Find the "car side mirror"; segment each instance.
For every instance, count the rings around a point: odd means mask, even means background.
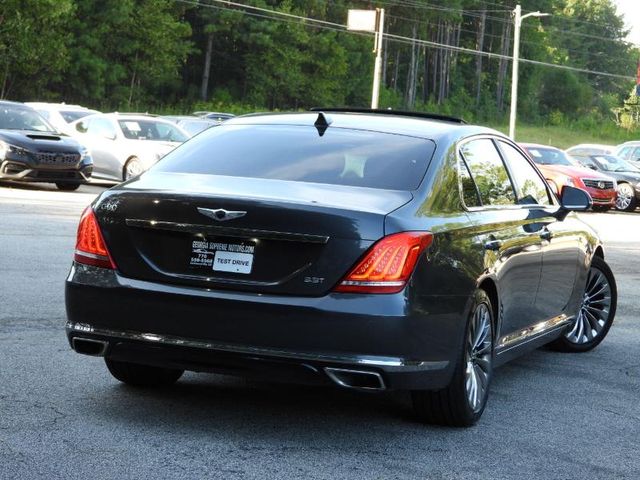
[[[593,170],[597,170],[597,167],[593,165],[588,165],[588,169],[589,168]]]
[[[556,215],[559,220],[563,220],[570,211],[586,211],[591,208],[593,202],[591,196],[585,191],[579,188],[565,185],[562,190],[562,193],[560,197],[561,206]]]

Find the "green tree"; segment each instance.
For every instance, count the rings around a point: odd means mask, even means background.
[[[36,93],[42,93],[44,87],[61,74],[68,65],[68,51],[67,47],[71,37],[68,31],[68,22],[74,12],[73,0],[3,0],[0,4],[0,98],[12,97],[16,98],[34,99]]]

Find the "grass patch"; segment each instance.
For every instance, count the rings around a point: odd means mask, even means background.
[[[613,124],[605,124],[595,127],[586,127],[578,125],[543,126],[523,125],[518,125],[516,129],[516,141],[526,143],[538,143],[564,149],[582,143],[593,143],[611,145],[617,145],[632,140],[640,140],[640,132],[636,131],[630,131],[620,128]],[[508,125],[494,125],[491,127],[506,134],[508,133]]]

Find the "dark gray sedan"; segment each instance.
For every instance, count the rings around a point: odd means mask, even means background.
[[[500,133],[451,118],[395,112],[326,110],[319,112],[238,117],[205,132],[174,150],[147,172],[100,195],[81,217],[74,261],[66,283],[67,333],[72,347],[81,354],[104,356],[112,376],[130,385],[155,386],[173,383],[187,370],[257,377],[269,380],[333,385],[367,391],[410,390],[418,418],[433,423],[466,426],[478,421],[485,407],[495,366],[546,343],[566,352],[590,351],[604,339],[615,317],[617,287],[597,235],[570,211],[590,208],[590,197],[582,190],[566,186],[559,200],[521,149]]]

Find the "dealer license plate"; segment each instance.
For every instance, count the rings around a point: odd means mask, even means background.
[[[255,243],[248,241],[224,238],[226,239],[193,239],[191,246],[191,250],[190,267],[198,269],[207,268],[214,271],[244,274],[250,274],[252,270],[255,248]]]

